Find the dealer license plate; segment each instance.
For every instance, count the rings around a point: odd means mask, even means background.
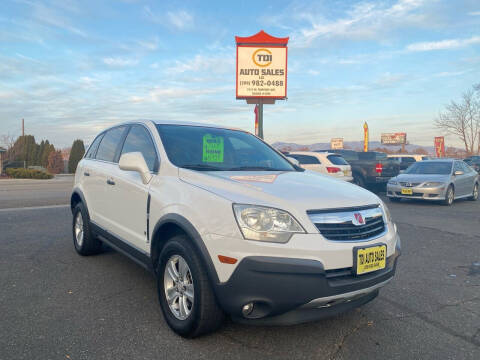
[[[387,249],[385,244],[381,244],[383,245],[372,246],[364,248],[354,248],[354,255],[356,274],[359,275],[383,269],[386,267],[386,253]]]
[[[413,194],[413,190],[412,189],[402,188],[401,190],[401,194],[406,195],[411,195]]]

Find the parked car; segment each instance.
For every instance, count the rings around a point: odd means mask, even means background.
[[[440,159],[417,162],[410,166],[405,172],[390,180],[387,185],[387,196],[392,201],[399,201],[403,198],[412,199],[420,199],[432,201],[441,201],[447,205],[452,205],[455,199],[466,198],[475,201],[478,199],[479,184],[479,175],[469,166],[464,162],[460,160],[450,159]]]
[[[353,180],[351,167],[340,154],[325,152],[325,153],[302,151],[296,151],[294,152],[289,152],[287,157],[296,159],[302,168],[309,170],[332,176],[342,180],[351,182]]]
[[[357,307],[375,298],[381,288],[393,278],[400,249],[400,239],[387,207],[376,195],[357,186],[293,166],[285,157],[260,139],[245,131],[205,124],[141,121],[126,123],[109,128],[98,135],[77,167],[71,200],[73,244],[80,256],[99,253],[104,242],[156,274],[160,306],[166,321],[173,330],[184,337],[193,337],[213,331],[221,325],[225,314],[232,316],[235,320],[253,324],[292,324],[315,320]]]
[[[339,154],[351,165],[353,180],[354,183],[362,187],[367,187],[380,184],[384,186],[391,177],[398,175],[400,168],[398,162],[392,159],[388,159],[386,154],[381,152],[357,152],[357,151],[341,149],[342,150],[335,150],[335,153]],[[324,152],[330,150],[317,150],[317,152]]]
[[[390,154],[386,157],[391,158],[397,160],[400,166],[400,170],[404,170],[406,169],[412,164],[418,161],[428,160],[430,158],[429,157],[425,155],[405,154]]]
[[[470,157],[463,160],[463,161],[473,168],[478,173],[480,173],[480,156],[472,156]]]

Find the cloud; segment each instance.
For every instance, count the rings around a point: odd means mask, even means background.
[[[480,43],[480,36],[474,36],[467,39],[450,39],[438,41],[430,42],[423,42],[413,43],[407,46],[405,50],[412,52],[428,51],[439,50],[448,50],[462,48],[471,45]]]
[[[159,38],[157,37],[152,38],[154,39],[146,40],[141,40],[137,41],[138,45],[142,48],[149,51],[154,51],[158,49],[159,47]]]
[[[200,54],[195,55],[194,58],[183,61],[176,61],[174,66],[172,66],[166,69],[166,73],[171,74],[177,74],[189,72],[197,72],[213,71],[217,74],[230,72],[234,72],[235,59],[232,55],[234,50],[232,49],[230,54],[221,55],[225,53],[216,53],[208,55]]]
[[[188,29],[193,27],[193,23],[194,21],[193,15],[183,10],[179,10],[181,11],[173,12],[167,12],[167,17],[170,23],[176,28],[180,30],[183,30]]]
[[[107,57],[102,59],[103,63],[109,66],[116,67],[125,67],[137,65],[139,61],[136,59],[132,59],[117,57]]]
[[[178,30],[187,30],[193,28],[194,24],[194,16],[189,12],[185,10],[170,11],[165,14],[167,15],[159,14],[146,5],[143,8],[143,13],[146,18],[155,23],[164,25],[167,24],[174,28]]]
[[[472,11],[474,12],[469,12],[468,15],[473,16],[480,16],[480,11]]]
[[[383,36],[385,32],[394,28],[408,25],[409,24],[421,24],[425,20],[423,15],[418,12],[424,3],[424,0],[398,0],[395,4],[388,6],[381,2],[377,3],[362,2],[354,5],[351,9],[347,10],[345,16],[332,21],[327,19],[322,15],[322,11],[314,11],[307,9],[295,15],[297,19],[308,20],[311,26],[302,28],[293,34],[291,43],[292,47],[310,47],[318,39],[343,38],[363,40],[366,39],[375,39]]]

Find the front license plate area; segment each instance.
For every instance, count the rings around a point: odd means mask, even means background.
[[[413,194],[413,190],[412,189],[402,188],[401,191],[402,194],[405,195],[411,195]]]
[[[354,248],[354,267],[356,275],[360,275],[383,269],[386,267],[386,260],[387,248],[385,244],[376,245],[365,247],[358,247]]]

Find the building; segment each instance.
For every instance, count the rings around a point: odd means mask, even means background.
[[[0,147],[0,177],[3,173],[3,163],[4,157],[6,153],[6,150],[4,148]]]

